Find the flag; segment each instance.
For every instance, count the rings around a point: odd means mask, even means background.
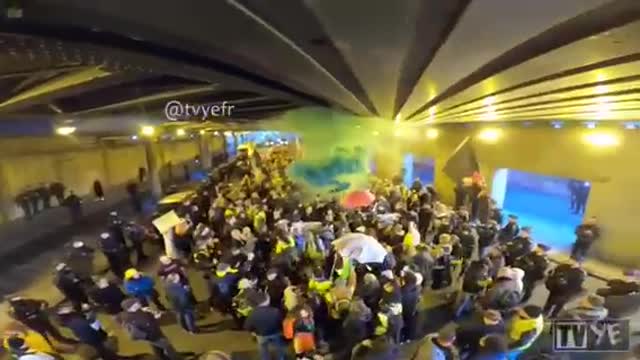
[[[479,166],[474,148],[470,137],[466,137],[460,144],[446,162],[442,171],[453,180],[457,182],[463,178],[472,176],[474,173],[479,172]]]

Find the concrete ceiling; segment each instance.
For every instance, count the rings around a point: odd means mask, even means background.
[[[192,103],[213,103],[236,100],[238,112],[225,121],[243,122],[301,106],[329,106],[358,114],[418,123],[554,120],[640,120],[640,0],[294,0],[220,0],[162,1],[140,0],[22,0],[20,16],[7,18],[0,26],[0,118],[48,117],[87,118],[95,124],[95,131],[116,131],[120,123],[108,120],[116,114],[122,119],[135,119],[144,112],[163,122],[160,111],[166,101],[177,99]]]

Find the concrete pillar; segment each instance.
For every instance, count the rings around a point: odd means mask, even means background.
[[[212,166],[212,158],[210,146],[211,138],[208,134],[202,134],[199,138],[199,145],[200,151],[199,156],[201,165],[204,170],[209,170]]]
[[[161,155],[160,153],[159,144],[151,140],[145,141],[145,148],[147,164],[147,171],[148,185],[154,198],[159,200],[162,196],[161,173],[160,175],[161,165],[159,159]]]

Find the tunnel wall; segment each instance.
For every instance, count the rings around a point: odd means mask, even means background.
[[[597,148],[583,144],[582,139],[586,129],[580,128],[555,129],[549,128],[515,128],[503,128],[503,135],[495,144],[489,144],[473,138],[473,144],[482,172],[490,187],[495,172],[502,168],[507,168],[545,175],[579,179],[593,182],[585,216],[597,216],[602,227],[603,234],[601,241],[594,245],[596,255],[601,259],[628,266],[640,266],[640,242],[636,239],[640,231],[636,222],[640,214],[640,192],[637,187],[640,182],[640,172],[636,168],[640,155],[640,132],[627,130],[618,132],[622,140],[622,145],[614,148]],[[474,136],[480,129],[443,128],[437,139],[429,140],[424,138],[412,141],[409,150],[415,154],[435,158],[435,186],[445,202],[452,204],[454,182],[443,173],[443,167],[450,155],[466,136]]]
[[[22,216],[21,212],[14,202],[15,197],[29,186],[60,181],[80,196],[93,193],[93,183],[96,179],[101,181],[107,195],[110,189],[121,187],[130,180],[137,179],[139,167],[147,167],[145,149],[142,144],[107,145],[88,138],[56,137],[54,138],[30,138],[0,140],[0,202],[1,208],[0,223]],[[180,176],[184,173],[182,164],[192,160],[199,154],[198,138],[184,141],[164,142],[160,144],[158,156],[164,169],[162,173],[163,180],[167,180],[166,164],[171,162],[176,169],[173,173],[174,178]],[[213,137],[209,144],[212,155],[224,151],[224,143],[220,137]]]

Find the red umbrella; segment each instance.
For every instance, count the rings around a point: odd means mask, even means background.
[[[362,207],[366,207],[370,205],[375,201],[375,197],[370,191],[366,190],[355,191],[351,192],[344,197],[342,203],[345,208],[353,209]]]

